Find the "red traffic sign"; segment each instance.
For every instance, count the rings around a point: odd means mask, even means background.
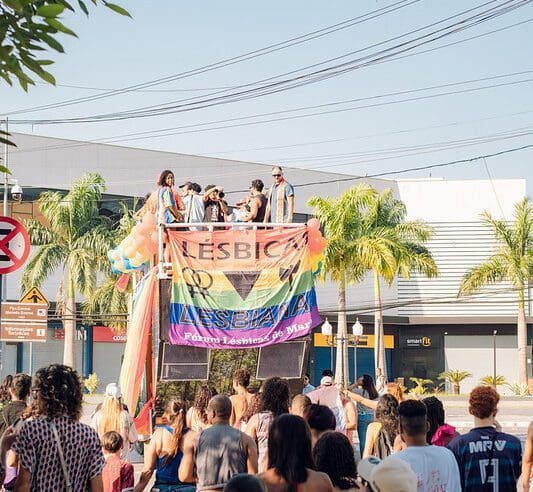
[[[30,252],[30,241],[28,233],[22,224],[16,220],[9,217],[0,217],[0,274],[5,274],[10,273],[18,269],[24,264],[28,257]]]

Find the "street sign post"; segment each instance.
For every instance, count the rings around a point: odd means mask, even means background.
[[[46,341],[46,332],[48,317],[48,311],[49,303],[45,296],[40,291],[37,287],[32,287],[24,294],[20,300],[20,304],[28,309],[33,310],[32,312],[35,312],[37,317],[45,317],[45,322],[44,329],[36,329],[35,335],[45,338],[42,340],[29,340],[29,372],[31,376],[33,373],[33,341]]]
[[[28,257],[30,250],[30,242],[28,234],[26,230],[22,224],[16,220],[9,217],[0,217],[0,275],[10,273],[20,268],[25,262]]]

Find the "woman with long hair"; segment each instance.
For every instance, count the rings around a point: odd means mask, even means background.
[[[100,439],[106,432],[114,431],[120,434],[123,440],[123,457],[127,458],[132,447],[138,438],[135,426],[129,413],[125,408],[121,401],[120,389],[114,382],[107,385],[103,403],[99,410],[95,413],[90,424],[97,432]]]
[[[393,395],[385,394],[379,398],[375,414],[375,421],[368,426],[362,459],[372,455],[382,459],[392,454],[396,437],[399,433],[399,415],[398,411],[399,403]]]
[[[88,426],[79,422],[82,412],[83,393],[81,380],[77,372],[67,366],[59,364],[54,364],[38,370],[35,374],[32,387],[33,401],[28,414],[32,418],[24,421],[19,430],[13,449],[19,459],[19,473],[15,490],[41,492],[56,490],[66,490],[66,484],[71,483],[71,491],[103,491],[102,474],[104,459],[99,438],[96,432]],[[65,467],[60,464],[63,460]]]
[[[209,402],[214,396],[218,394],[217,390],[209,385],[202,385],[195,395],[195,400],[193,406],[190,407],[186,415],[186,424],[188,428],[196,432],[200,432],[209,426],[207,414],[207,409]]]
[[[317,470],[326,473],[332,482],[334,491],[338,492],[342,491],[355,492],[358,488],[356,480],[357,476],[357,471],[355,458],[352,445],[349,439],[341,433],[337,432],[328,432],[318,440],[313,449],[313,457]]]
[[[273,377],[264,382],[260,395],[259,412],[253,415],[247,425],[246,433],[254,439],[258,448],[258,469],[260,473],[266,470],[268,457],[268,446],[269,430],[272,423],[275,418],[281,415],[289,412],[289,407],[290,395],[288,383],[284,380],[278,377]]]
[[[373,378],[368,374],[364,374],[358,381],[358,386],[353,392],[347,391],[347,395],[357,402],[357,430],[359,441],[359,448],[360,454],[362,457],[366,438],[367,428],[374,419],[374,415],[375,405],[379,396],[378,392],[375,386]],[[369,406],[368,402],[372,403]]]
[[[267,487],[269,492],[332,492],[333,488],[330,480],[326,474],[316,471],[312,456],[310,430],[304,419],[295,415],[281,415],[273,420],[269,433],[268,460],[268,469],[259,475]]]
[[[427,419],[430,426],[426,437],[427,443],[440,446],[447,446],[452,439],[458,435],[455,427],[445,423],[445,413],[443,404],[437,397],[432,396],[422,399],[427,409]]]
[[[134,489],[135,492],[142,492],[149,482],[154,471],[156,472],[154,488],[162,492],[192,492],[196,490],[194,484],[180,482],[178,478],[178,470],[181,463],[184,459],[183,449],[187,442],[196,438],[196,433],[187,429],[186,424],[186,404],[180,399],[172,399],[165,406],[165,415],[169,424],[156,428],[149,445],[145,448],[144,459],[144,466],[138,483]]]

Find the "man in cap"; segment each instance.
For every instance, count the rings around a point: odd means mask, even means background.
[[[369,487],[374,492],[417,492],[417,478],[408,463],[393,457],[389,458],[383,461],[373,456],[360,460],[357,466],[358,479],[364,486]]]

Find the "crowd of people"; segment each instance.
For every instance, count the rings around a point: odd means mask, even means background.
[[[264,381],[257,393],[249,392],[250,374],[245,368],[236,371],[233,378],[233,396],[219,393],[209,385],[201,386],[192,406],[177,397],[166,402],[164,415],[144,449],[144,466],[136,484],[128,453],[137,438],[131,416],[121,401],[120,390],[116,384],[107,385],[103,403],[94,413],[90,426],[81,423],[83,388],[78,374],[66,365],[54,364],[37,371],[32,381],[28,375],[18,374],[9,380],[1,414],[0,473],[4,490],[27,491],[90,491],[94,492],[143,491],[156,475],[152,491],[305,492],[374,491],[379,492],[452,491],[515,492],[522,474],[519,492],[533,491],[533,422],[530,426],[523,458],[520,440],[503,432],[495,418],[498,410],[499,395],[491,386],[479,386],[471,391],[468,402],[474,425],[470,432],[459,435],[454,427],[446,423],[444,407],[437,397],[405,399],[398,384],[384,384],[379,392],[367,374],[349,392],[335,385],[331,371],[325,370],[319,386],[311,389],[308,375],[303,393],[291,396],[288,381],[275,377]],[[355,437],[357,432],[364,440],[361,460]],[[363,420],[356,413],[363,407]]]
[[[157,180],[157,190],[147,195],[143,206],[135,215],[135,219],[141,219],[145,213],[155,214],[158,218],[158,222],[167,224],[178,223],[190,223],[250,222],[259,223],[269,222],[278,223],[289,223],[293,221],[294,211],[294,187],[284,179],[282,167],[276,166],[272,168],[272,185],[266,194],[265,185],[261,179],[256,179],[251,182],[248,194],[232,205],[228,204],[223,187],[213,184],[208,184],[203,188],[197,183],[187,181],[175,188],[175,176],[171,170],[163,170]],[[198,230],[196,226],[191,226],[189,230]]]

